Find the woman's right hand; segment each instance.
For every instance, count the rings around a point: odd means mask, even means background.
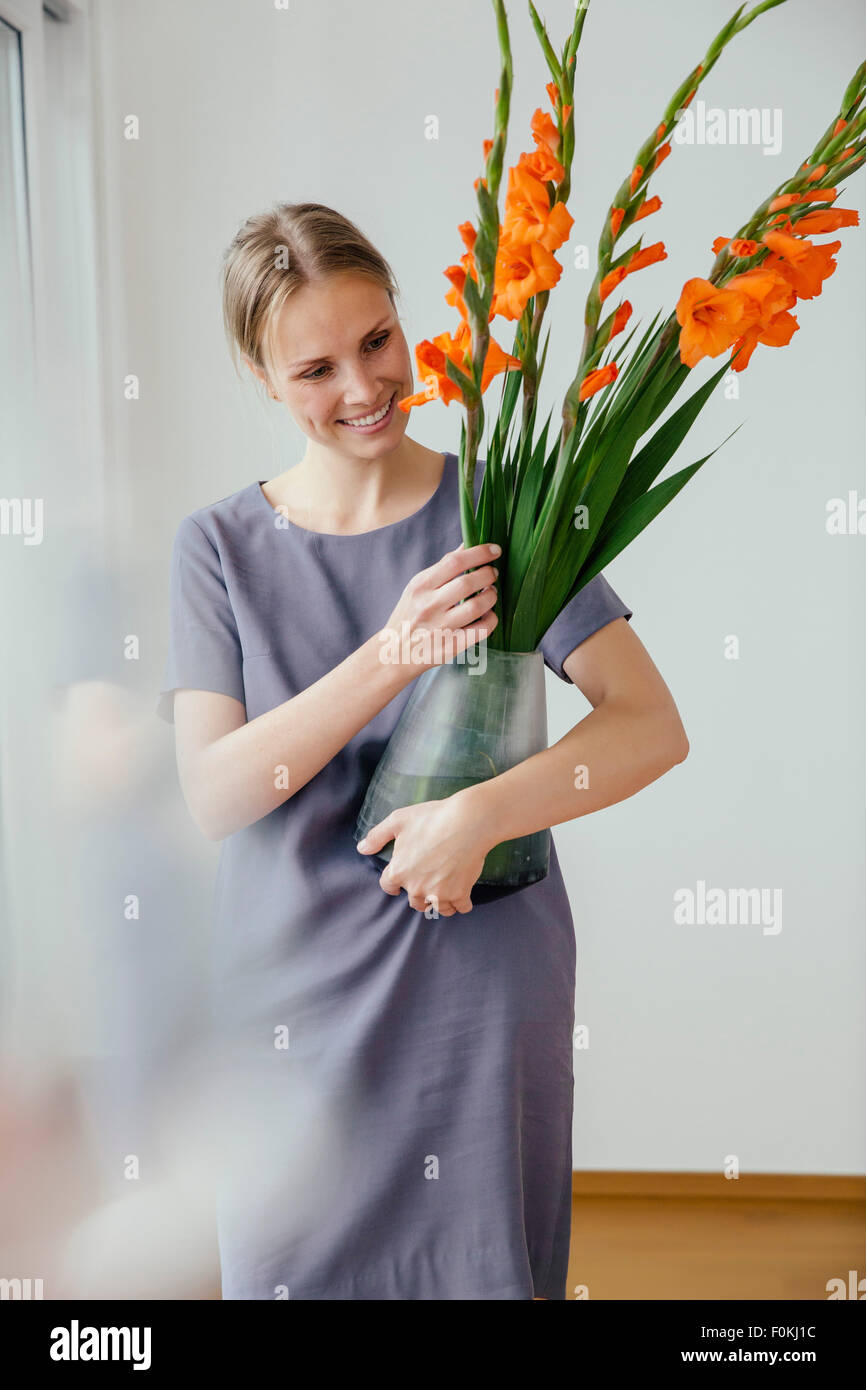
[[[380,635],[383,646],[381,659],[393,659],[413,676],[430,667],[446,663],[491,633],[500,621],[493,609],[498,597],[495,582],[498,571],[493,563],[499,553],[499,547],[485,543],[465,549],[462,542],[457,549],[448,552],[432,566],[419,572],[411,578]]]

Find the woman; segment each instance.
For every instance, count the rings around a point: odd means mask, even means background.
[[[281,205],[244,223],[225,256],[223,308],[228,333],[243,362],[290,413],[308,441],[302,462],[269,481],[256,481],[184,518],[173,551],[171,644],[159,711],[175,723],[179,779],[191,813],[207,838],[222,841],[216,899],[214,1002],[220,1030],[244,1061],[237,1102],[259,1099],[233,1126],[250,1144],[221,1187],[218,1217],[224,1297],[326,1299],[565,1299],[571,1208],[575,943],[573,922],[555,850],[546,879],[492,901],[472,901],[471,892],[490,846],[623,800],[682,760],[689,746],[670,692],[627,621],[632,613],[599,574],[572,600],[538,644],[549,668],[582,691],[594,710],[553,747],[477,788],[395,812],[356,848],[352,830],[371,775],[423,666],[380,661],[383,633],[427,632],[431,664],[486,638],[496,625],[496,556],[489,545],[460,549],[457,459],[412,441],[397,401],[414,391],[409,349],[395,311],[395,282],[386,262],[351,221],[319,204]],[[395,851],[383,872],[369,856],[393,838]]]

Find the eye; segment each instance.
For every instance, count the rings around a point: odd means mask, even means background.
[[[386,331],[378,335],[367,344],[368,349],[375,351],[380,351],[390,338],[390,332]],[[324,371],[325,373],[330,369],[324,364],[311,372],[304,375],[302,379],[312,381],[322,380],[323,378],[317,374]]]

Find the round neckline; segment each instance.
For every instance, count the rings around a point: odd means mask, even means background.
[[[441,476],[436,488],[429,498],[415,511],[393,522],[361,532],[351,533],[337,533],[323,532],[299,525],[270,503],[262,490],[263,480],[258,480],[251,485],[263,505],[273,517],[280,516],[289,528],[302,534],[320,539],[339,541],[354,541],[367,537],[380,534],[420,517],[436,500],[444,488],[449,472],[449,459],[457,457],[448,451],[444,451],[444,460]]]

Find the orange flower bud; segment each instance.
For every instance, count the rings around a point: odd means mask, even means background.
[[[639,270],[667,258],[667,253],[663,242],[660,241],[635,252],[628,264],[628,274]]]
[[[653,166],[653,171],[655,171],[663,161],[671,152],[671,147],[670,143],[664,143],[659,149],[656,154]]]
[[[627,265],[623,264],[606,274],[601,281],[599,293],[602,303],[614,289],[618,286],[628,273]]]
[[[604,367],[589,372],[582,383],[579,392],[579,400],[584,401],[615,380],[618,372],[617,363],[610,363]]]
[[[643,201],[633,219],[635,222],[659,210],[662,205],[662,200],[656,195],[649,199]]]
[[[622,331],[631,316],[632,310],[632,304],[628,301],[623,301],[616,311],[611,327],[609,338],[612,338]]]

